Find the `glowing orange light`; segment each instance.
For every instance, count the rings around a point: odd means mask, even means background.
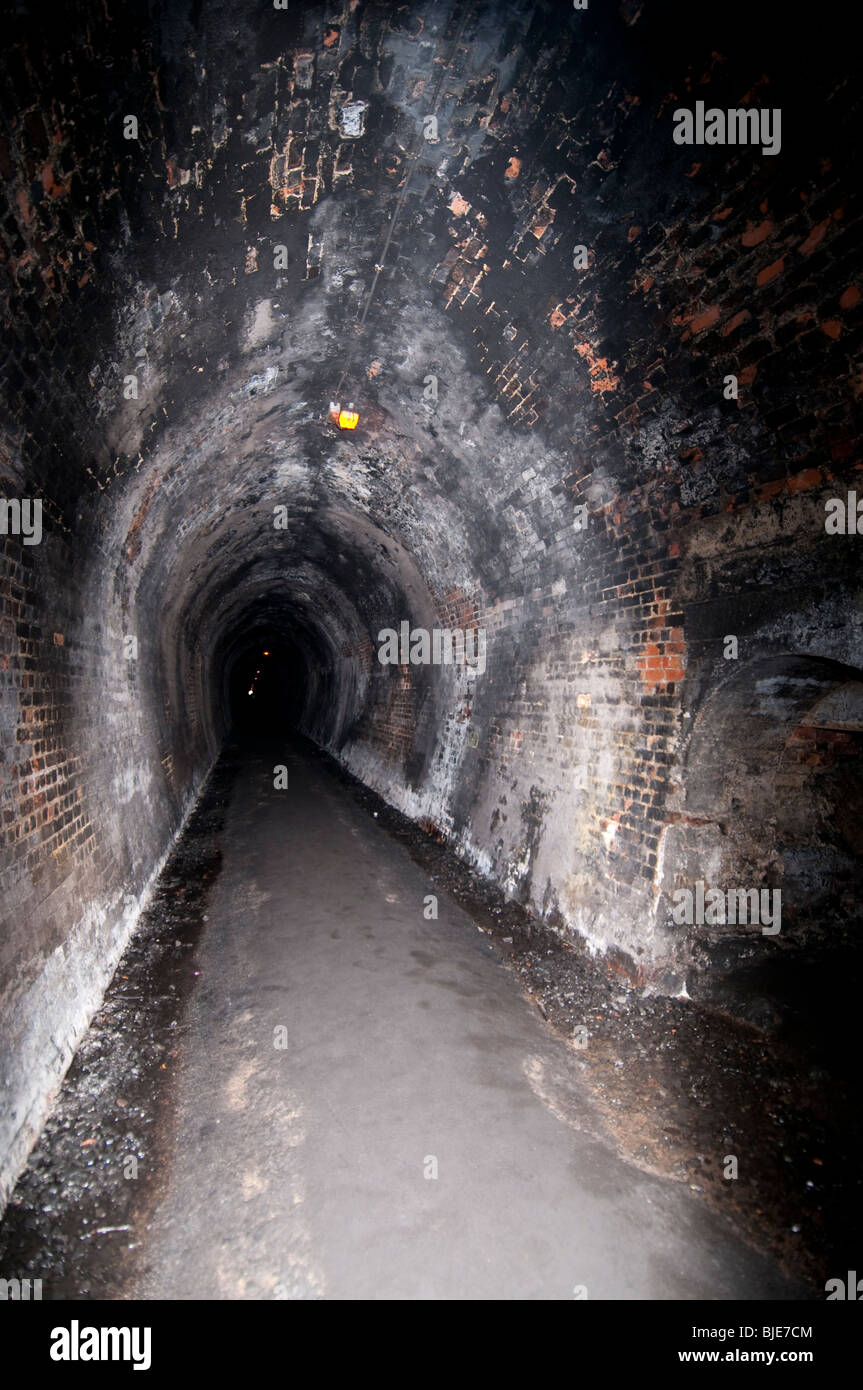
[[[338,416],[338,424],[341,429],[355,429],[359,420],[359,415],[356,411],[340,409]]]
[[[264,657],[269,656],[270,652],[265,650],[262,654]]]

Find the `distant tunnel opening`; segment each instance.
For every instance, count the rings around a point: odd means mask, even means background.
[[[284,644],[274,639],[263,645],[260,641],[236,659],[230,676],[228,717],[229,727],[233,733],[277,736],[296,729],[301,719],[305,703],[308,675],[305,658],[298,647]]]

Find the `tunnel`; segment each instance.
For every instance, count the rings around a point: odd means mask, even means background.
[[[0,1012],[0,1282],[40,1277],[54,1298],[380,1298],[823,1299],[826,1281],[854,1267],[859,1120],[855,1022],[859,987],[863,705],[860,212],[852,42],[844,17],[801,27],[769,5],[706,7],[646,0],[290,0],[71,0],[53,17],[22,0],[5,15],[0,134],[2,304],[0,455]]]

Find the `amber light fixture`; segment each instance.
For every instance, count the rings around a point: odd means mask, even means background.
[[[359,420],[359,413],[354,407],[354,402],[350,401],[344,409],[338,402],[331,399],[329,409],[329,418],[332,423],[337,425],[342,429],[352,430],[357,427]]]

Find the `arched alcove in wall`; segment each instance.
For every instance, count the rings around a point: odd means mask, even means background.
[[[831,1014],[837,990],[851,991],[859,969],[860,910],[856,886],[863,835],[863,670],[808,655],[783,654],[750,661],[710,695],[696,715],[683,749],[675,804],[664,838],[664,871],[660,885],[660,912],[677,960],[690,956],[685,982],[689,993],[709,997],[754,1021],[794,1028],[817,1007]],[[709,920],[682,923],[674,919],[678,891],[700,884],[704,891],[754,890],[771,895],[762,902],[767,921]]]

